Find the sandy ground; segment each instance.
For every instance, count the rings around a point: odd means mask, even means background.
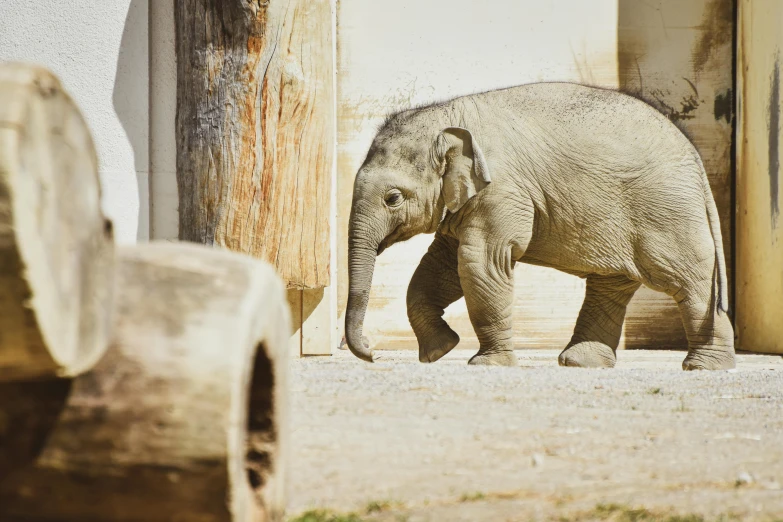
[[[362,520],[423,521],[605,520],[607,512],[616,512],[619,520],[653,520],[634,517],[607,503],[647,509],[655,513],[701,514],[705,520],[783,520],[783,357],[739,354],[737,370],[726,372],[684,372],[679,369],[684,352],[621,351],[614,370],[588,370],[557,367],[557,351],[518,351],[520,368],[469,367],[465,364],[472,352],[456,351],[434,365],[419,364],[415,351],[382,352],[383,361],[366,365],[344,351],[330,357],[296,359],[292,361],[292,462],[290,515],[314,508],[358,513]]]

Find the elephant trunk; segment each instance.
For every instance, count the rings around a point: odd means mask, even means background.
[[[355,216],[351,217],[349,236],[349,292],[345,320],[345,329],[346,343],[353,354],[364,361],[373,362],[373,352],[369,347],[365,346],[362,337],[363,323],[368,304],[376,256],[381,241],[373,236],[376,234],[363,233],[357,229]]]

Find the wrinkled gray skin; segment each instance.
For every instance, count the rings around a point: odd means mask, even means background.
[[[396,114],[380,129],[356,178],[349,229],[349,296],[346,318],[346,340],[351,351],[364,361],[372,361],[373,353],[361,340],[376,255],[391,245],[422,233],[435,233],[434,241],[413,275],[407,294],[408,317],[418,340],[420,361],[433,363],[455,347],[460,339],[441,317],[446,307],[463,296],[481,347],[469,364],[516,365],[512,341],[513,270],[516,261],[545,266],[586,278],[586,295],[572,338],[558,359],[562,366],[613,367],[627,304],[641,284],[673,296],[679,307],[690,346],[682,368],[716,370],[734,368],[733,330],[726,313],[728,307],[726,273],[718,215],[702,163],[690,141],[665,117],[640,100],[617,92],[564,83],[541,83],[473,95]]]

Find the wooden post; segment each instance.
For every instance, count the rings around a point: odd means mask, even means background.
[[[737,269],[736,329],[738,349],[770,353],[783,353],[783,250],[783,218],[780,213],[783,202],[781,155],[783,148],[783,124],[781,120],[783,101],[781,94],[783,59],[783,4],[778,0],[740,0],[739,5],[737,82],[739,94],[739,116],[737,130],[737,211],[736,225]]]
[[[283,285],[270,267],[244,256],[187,244],[154,244],[119,250],[117,305],[111,348],[93,371],[76,378],[0,384],[0,519],[5,522],[38,521],[207,521],[256,522],[281,519],[285,504],[287,344],[290,325]]]
[[[329,285],[329,219],[334,135],[332,25],[330,0],[270,0],[266,2],[246,2],[238,0],[176,0],[178,84],[177,103],[177,161],[180,221],[180,239],[223,246],[271,262],[290,288],[319,288]]]
[[[51,376],[74,376],[90,368],[105,352],[108,342],[114,266],[114,253],[111,223],[102,215],[96,153],[88,129],[78,109],[54,76],[44,69],[24,64],[2,64],[0,68],[0,381]]]

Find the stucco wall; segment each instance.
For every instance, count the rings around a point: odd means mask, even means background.
[[[148,0],[114,0],[110,1],[76,0],[47,4],[25,0],[1,0],[0,5],[0,60],[33,62],[45,66],[57,74],[84,113],[97,146],[103,189],[103,205],[107,215],[113,218],[117,242],[126,243],[148,238],[148,131],[149,127],[148,24]]]

